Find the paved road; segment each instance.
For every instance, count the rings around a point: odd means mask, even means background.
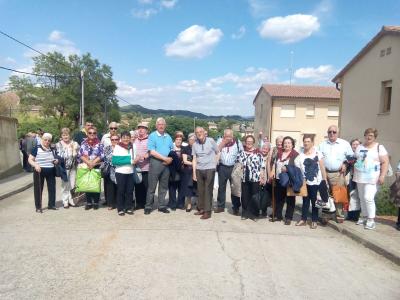
[[[202,221],[195,216],[179,211],[166,215],[155,212],[146,217],[141,210],[133,216],[120,217],[104,209],[86,212],[82,207],[68,210],[46,211],[41,215],[34,212],[33,201],[33,188],[0,201],[0,299],[244,299],[396,299],[400,299],[400,268],[351,240],[328,228],[313,230],[303,227],[285,226],[281,223],[270,223],[264,219],[257,222],[243,221],[227,213],[215,215],[210,220]]]

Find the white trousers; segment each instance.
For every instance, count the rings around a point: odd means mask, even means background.
[[[69,203],[73,204],[72,196],[71,194],[71,190],[75,187],[76,169],[74,168],[70,170],[66,170],[68,178],[68,181],[61,181],[61,192],[63,204],[65,206],[69,204]]]
[[[361,216],[363,217],[367,217],[371,219],[375,218],[376,208],[374,199],[377,192],[377,184],[357,183],[357,189],[360,201],[361,207]]]

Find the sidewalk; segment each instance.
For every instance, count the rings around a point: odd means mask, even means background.
[[[0,181],[0,200],[4,199],[10,196],[23,191],[33,186],[33,177],[32,173],[29,173],[23,172],[9,177]]]
[[[395,227],[395,222],[382,219],[378,217],[376,219],[376,230],[366,230],[363,226],[354,224],[356,222],[346,221],[340,223],[330,220],[327,225],[332,228],[358,242],[373,251],[385,257],[394,263],[400,266],[400,232]],[[297,203],[296,209],[301,211],[301,205]]]

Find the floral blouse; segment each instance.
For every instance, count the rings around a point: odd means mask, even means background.
[[[256,151],[252,152],[241,151],[238,155],[237,161],[243,164],[242,182],[259,182],[261,179],[261,175],[263,171],[264,173],[265,167],[265,161],[263,156],[260,152]]]
[[[102,145],[99,141],[98,143],[94,143],[90,146],[86,138],[82,143],[80,147],[78,157],[80,162],[82,162],[81,157],[85,156],[89,158],[90,160],[94,160],[95,158],[100,157],[102,161],[104,157],[103,143]]]
[[[74,141],[69,141],[71,142],[67,144],[61,141],[60,141],[56,144],[56,148],[58,155],[64,159],[65,167],[67,170],[75,168],[77,163],[77,157],[79,149],[79,145],[78,143]]]

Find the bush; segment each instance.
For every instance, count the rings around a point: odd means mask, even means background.
[[[376,206],[376,210],[377,208],[376,214],[380,216],[397,216],[398,209],[397,208],[390,200],[390,191],[388,186],[387,185],[383,185],[376,195],[375,198]]]

